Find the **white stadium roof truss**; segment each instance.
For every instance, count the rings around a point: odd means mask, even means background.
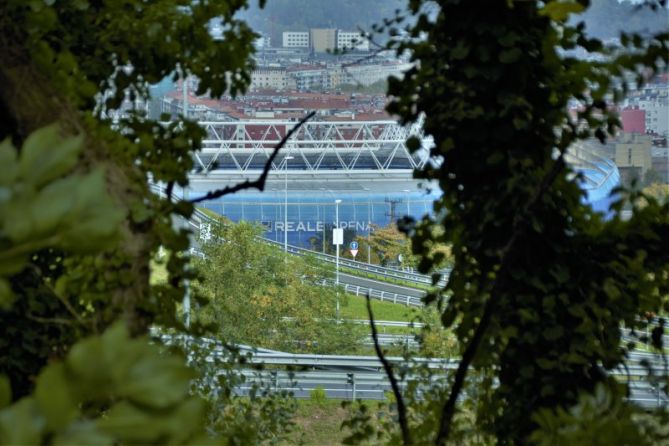
[[[394,121],[315,121],[305,123],[292,135],[273,163],[272,170],[284,170],[287,155],[293,157],[288,164],[290,170],[323,171],[354,171],[363,169],[381,171],[422,168],[428,161],[428,150],[421,150],[413,154],[409,153],[404,141],[414,134],[424,140],[420,123],[404,128]],[[199,122],[208,134],[202,142],[202,150],[195,154],[196,165],[200,171],[225,170],[244,172],[261,168],[268,160],[274,148],[296,123],[291,121],[226,121],[222,122]]]

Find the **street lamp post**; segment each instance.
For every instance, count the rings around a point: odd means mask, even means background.
[[[370,242],[371,222],[371,216],[370,209],[371,205],[370,201],[371,201],[368,197],[368,211],[367,232],[367,236],[368,264],[371,264],[371,246]]]
[[[322,240],[322,253],[325,254],[326,252],[326,248],[325,250],[326,244],[326,223],[327,221],[325,215],[325,205],[323,205],[321,217],[323,231]]]
[[[324,203],[323,210],[323,228],[322,249],[324,255],[326,252],[325,245],[326,247],[326,233],[327,221],[325,216],[326,212],[326,207]],[[334,199],[334,195],[331,190],[327,189],[324,187],[320,187],[320,190],[324,193],[326,192],[331,195]]]
[[[408,189],[406,189],[402,191],[405,192],[407,197],[407,217],[410,216],[410,194],[409,196],[410,190]]]
[[[295,158],[289,155],[284,158],[285,162],[285,184],[284,196],[285,200],[284,221],[284,252],[287,253],[288,237],[287,225],[288,221],[288,196],[287,192],[288,188],[288,161]]]
[[[334,240],[337,242],[336,245],[336,291],[336,319],[339,320],[339,260],[339,240]],[[339,214],[338,210],[339,208],[339,204],[343,200],[337,199],[335,200],[336,208],[336,220],[335,224],[337,231],[339,228]]]
[[[369,195],[367,196],[368,200],[368,217],[366,230],[367,232],[367,242],[368,260],[367,264],[371,264],[371,251],[370,238],[371,218],[371,214],[370,210],[371,204],[371,199]],[[364,190],[369,193],[370,189],[367,187],[363,187]]]

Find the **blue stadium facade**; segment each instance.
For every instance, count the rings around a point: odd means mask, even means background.
[[[267,238],[282,242],[287,231],[289,244],[308,247],[312,238],[322,238],[335,223],[338,207],[340,227],[355,230],[357,234],[366,234],[376,226],[385,227],[406,214],[418,219],[432,211],[433,201],[439,197],[439,191],[421,184],[412,178],[412,171],[428,162],[427,152],[409,153],[404,145],[407,136],[418,132],[417,128],[405,129],[392,122],[315,122],[303,127],[274,161],[264,192],[245,191],[204,203],[206,207],[234,221],[255,221],[265,226]],[[189,195],[194,197],[216,188],[256,178],[274,146],[294,123],[260,122],[203,123],[209,135],[197,160],[203,173],[192,175]],[[584,176],[583,186],[586,201],[597,211],[607,213],[612,200],[611,192],[620,182],[618,170],[611,160],[601,154],[595,144],[586,142],[576,145],[569,153],[568,162]]]

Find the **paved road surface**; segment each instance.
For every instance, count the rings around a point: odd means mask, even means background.
[[[340,273],[340,283],[360,286],[381,291],[420,298],[427,293],[423,290],[397,285],[375,280],[359,277],[344,273]]]

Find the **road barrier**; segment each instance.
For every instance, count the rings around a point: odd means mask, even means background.
[[[290,391],[298,398],[308,398],[311,391],[318,387],[324,389],[328,398],[349,399],[384,399],[391,389],[381,362],[376,356],[297,354],[240,346],[234,347],[249,355],[245,359],[245,364],[258,367],[258,370],[244,368],[236,371],[245,378],[245,382],[235,387],[237,394],[244,394],[259,385],[271,391]],[[630,354],[626,364],[611,372],[617,379],[629,383],[631,401],[645,408],[666,407],[669,402],[666,393],[661,389],[668,372],[662,355],[635,351]],[[401,380],[402,388],[415,377],[414,367],[423,367],[432,371],[431,385],[442,380],[458,367],[459,359],[413,358],[410,362],[402,357],[385,357],[393,366],[398,377],[405,376]],[[195,344],[208,347],[207,362],[227,361],[230,357],[229,350],[216,340],[180,335],[160,334],[158,330],[152,330],[165,344]],[[655,372],[655,377],[649,377],[647,368],[642,363],[650,364]],[[281,370],[281,367],[293,368],[298,371]]]

